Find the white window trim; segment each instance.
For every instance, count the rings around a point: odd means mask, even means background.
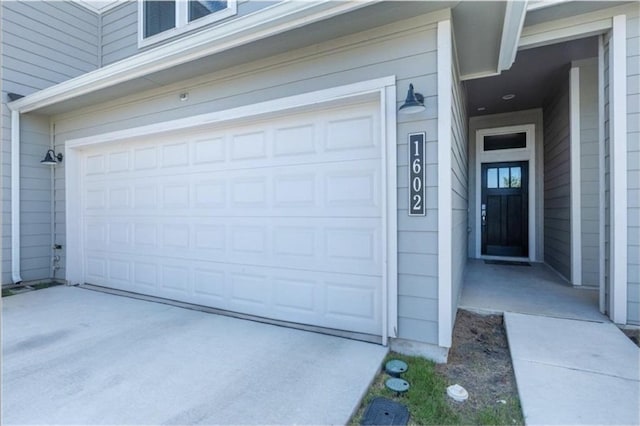
[[[176,10],[176,24],[174,28],[164,31],[149,37],[144,38],[144,21],[145,17],[144,10],[144,1],[140,0],[138,3],[138,47],[142,48],[177,36],[193,30],[224,19],[237,14],[237,0],[227,0],[227,8],[190,22],[188,20],[188,13],[189,1],[185,0],[176,0],[175,4]]]
[[[476,130],[476,181],[475,230],[475,246],[476,258],[482,259],[497,258],[493,256],[486,256],[481,254],[481,181],[481,164],[495,162],[528,161],[528,225],[529,243],[527,260],[536,261],[537,236],[536,231],[536,213],[537,209],[536,192],[536,182],[538,178],[535,160],[535,124],[520,125]],[[506,134],[518,132],[526,132],[526,148],[521,148],[484,151],[484,136]]]
[[[77,224],[66,228],[67,253],[66,272],[67,282],[72,284],[85,283],[84,265],[76,260],[82,258],[83,248],[82,231],[84,227],[81,214],[82,192],[81,166],[82,150],[93,145],[125,142],[139,137],[183,131],[189,129],[230,122],[236,120],[259,117],[304,108],[314,108],[347,102],[359,97],[376,97],[380,103],[381,138],[384,142],[382,153],[383,178],[382,187],[384,197],[382,209],[384,234],[382,238],[384,261],[381,295],[382,307],[382,345],[386,346],[389,338],[397,337],[398,325],[397,220],[397,176],[395,172],[397,168],[396,117],[396,76],[390,76],[272,100],[221,111],[80,138],[65,141],[65,222]]]

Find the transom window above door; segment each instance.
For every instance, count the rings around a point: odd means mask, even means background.
[[[235,15],[237,11],[237,0],[217,0],[213,1],[199,0],[145,0],[138,3],[139,7],[139,46],[141,47],[149,45],[226,18]]]
[[[519,132],[517,133],[490,135],[484,136],[483,147],[485,151],[490,151],[522,148],[526,148],[527,144],[527,137],[526,132]]]

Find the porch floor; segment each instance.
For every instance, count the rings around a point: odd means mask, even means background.
[[[478,259],[470,259],[467,266],[467,271],[458,308],[484,313],[497,313],[510,312],[561,318],[603,322],[609,322],[608,318],[599,312],[598,299],[599,293],[597,288],[576,288],[564,281],[558,274],[543,263],[531,263],[531,266],[519,266],[488,264]]]

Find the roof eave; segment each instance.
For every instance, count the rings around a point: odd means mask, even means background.
[[[360,2],[337,2],[324,0],[319,2],[281,2],[252,14],[244,16],[215,27],[201,31],[90,72],[31,94],[7,104],[10,109],[22,113],[32,112],[52,105],[110,87],[163,70],[269,37],[341,14],[349,12],[378,2],[380,0],[371,0]]]

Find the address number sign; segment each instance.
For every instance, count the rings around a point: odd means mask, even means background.
[[[425,206],[425,197],[426,193],[425,186],[425,146],[426,132],[414,133],[409,134],[409,180],[409,198],[409,216],[424,216],[426,211]]]

